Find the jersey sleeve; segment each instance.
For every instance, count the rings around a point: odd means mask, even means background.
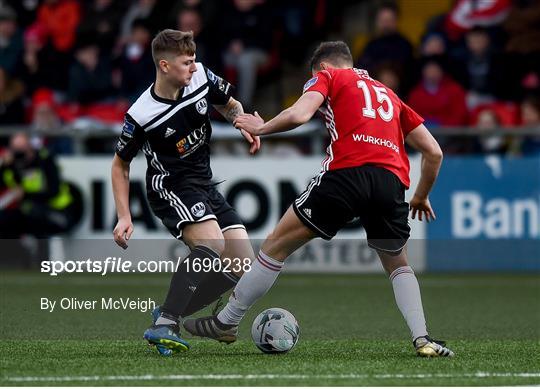
[[[307,81],[303,88],[303,93],[310,91],[315,91],[321,93],[326,100],[329,93],[331,77],[330,73],[324,70],[317,73],[314,77]]]
[[[411,131],[417,127],[424,122],[424,119],[405,103],[401,101],[400,123],[401,125],[402,131],[405,136]]]
[[[144,131],[129,114],[126,114],[122,131],[115,148],[116,153],[123,161],[130,162],[134,158],[144,142]]]
[[[232,95],[233,89],[232,85],[228,82],[222,78],[214,74],[209,68],[203,67],[208,79],[209,90],[208,97],[211,104],[219,105],[223,105],[227,103]]]

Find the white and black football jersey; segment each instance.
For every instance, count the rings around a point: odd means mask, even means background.
[[[122,133],[116,146],[116,153],[123,161],[131,161],[141,148],[147,158],[147,180],[148,192],[159,192],[163,187],[180,186],[195,184],[204,186],[209,185],[212,177],[210,165],[210,148],[209,144],[212,131],[208,112],[209,104],[222,105],[226,104],[231,96],[232,88],[229,83],[216,75],[200,63],[196,63],[197,71],[193,73],[190,84],[181,90],[177,100],[164,99],[155,94],[153,83],[126,112]]]

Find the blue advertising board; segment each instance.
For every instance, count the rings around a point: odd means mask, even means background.
[[[445,159],[438,179],[430,199],[437,216],[437,221],[428,224],[426,233],[427,241],[427,270],[442,271],[471,271],[514,270],[519,271],[540,270],[540,157],[514,158],[506,158],[495,156],[485,157],[449,157]]]

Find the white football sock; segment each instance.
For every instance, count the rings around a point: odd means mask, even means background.
[[[419,285],[415,274],[410,266],[404,266],[397,269],[390,274],[390,279],[392,283],[396,302],[398,307],[406,321],[411,333],[413,340],[419,337],[426,336],[428,333],[426,327],[426,323],[423,310]]]
[[[251,265],[251,270],[243,274],[230,297],[228,302],[222,311],[220,311],[217,317],[220,322],[229,325],[238,325],[248,309],[261,297],[267,293],[277,278],[284,264],[272,258],[260,251],[256,260]]]

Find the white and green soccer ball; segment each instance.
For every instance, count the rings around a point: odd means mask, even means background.
[[[284,353],[290,351],[297,343],[299,336],[299,326],[297,321],[293,315],[285,309],[279,308],[271,308],[263,311],[256,317],[253,323],[251,332],[253,341],[259,349],[265,353]]]

